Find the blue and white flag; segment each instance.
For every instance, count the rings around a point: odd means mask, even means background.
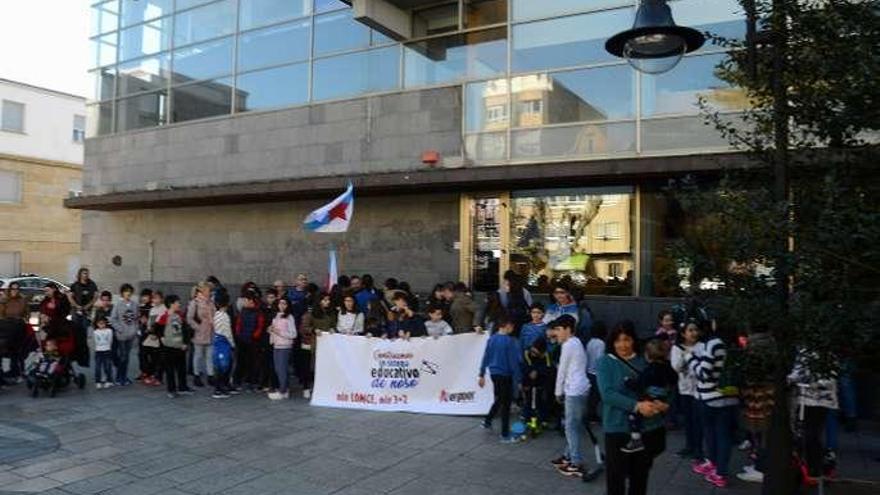
[[[307,231],[327,233],[335,233],[346,232],[353,214],[353,184],[349,182],[347,190],[328,204],[310,213],[304,221],[304,227]]]

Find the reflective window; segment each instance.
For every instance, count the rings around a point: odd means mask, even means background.
[[[165,123],[167,113],[167,94],[162,91],[117,100],[116,111],[116,131],[119,132],[142,128],[159,126]]]
[[[679,25],[689,26],[702,31],[708,31],[714,35],[720,36],[730,39],[745,39],[745,14],[738,0],[680,0],[670,4],[675,21]],[[714,49],[719,49],[720,47],[713,45],[708,40],[701,50]]]
[[[511,79],[514,127],[531,127],[551,124],[633,118],[635,114],[635,81],[636,73],[628,65],[560,72],[551,74],[535,74],[515,77]]]
[[[632,295],[633,285],[635,237],[633,229],[635,214],[633,189],[625,187],[532,191],[515,191],[511,193],[509,263],[511,269],[525,278],[529,287],[534,290],[548,286],[550,282],[562,279],[570,280],[570,285],[585,294]],[[616,235],[609,237],[607,225],[617,224]]]
[[[170,40],[171,24],[170,17],[168,17],[124,29],[120,34],[120,61],[132,59],[166,50],[170,48]]]
[[[315,17],[315,37],[314,41],[315,49],[315,55],[325,54],[368,46],[370,41],[369,28],[353,19],[351,9]]]
[[[509,127],[508,79],[502,78],[483,82],[467,84],[465,91],[465,128],[467,132],[495,131]]]
[[[235,2],[231,0],[223,0],[223,1],[180,13],[175,14],[174,29],[174,46],[181,46],[231,33],[235,30]]]
[[[598,155],[633,154],[636,149],[636,127],[634,122],[607,123],[599,122],[590,122],[570,125],[514,130],[511,135],[511,155],[512,159],[571,158],[587,158]]]
[[[514,21],[554,17],[560,15],[605,9],[618,6],[631,6],[637,3],[633,0],[556,0],[542,2],[537,0],[511,0],[512,4]],[[676,18],[677,23],[682,24],[677,17]]]
[[[118,0],[112,0],[91,7],[91,34],[94,35],[100,34],[114,30],[118,28],[119,17],[118,12]]]
[[[599,12],[513,26],[512,71],[517,72],[580,65],[617,60],[605,50],[604,45],[607,38],[620,31],[631,27],[633,14],[632,9],[620,9],[611,11]]]
[[[405,45],[405,86],[410,87],[445,83],[467,78],[489,77],[504,72],[506,67],[506,29],[501,28],[432,39]]]
[[[474,290],[483,291],[494,291],[499,288],[500,270],[500,260],[502,255],[501,236],[501,224],[503,212],[505,207],[499,197],[475,199],[470,210],[471,218],[473,246],[472,252],[468,253],[472,259],[471,278]]]
[[[117,33],[112,33],[91,39],[92,55],[92,61],[94,66],[102,66],[112,64],[116,62],[117,41]]]
[[[16,171],[0,170],[0,203],[5,204],[14,204],[21,203],[22,195],[22,174]],[[18,253],[5,253],[0,253],[0,259],[4,260],[0,262],[0,266],[11,264],[7,260],[9,254],[13,254],[17,255]],[[11,274],[16,272],[2,272]]]
[[[240,36],[238,52],[238,70],[242,71],[267,66],[308,59],[309,53],[309,35],[310,23],[307,19],[293,23],[271,27],[246,33]]]
[[[118,82],[119,87],[118,91],[119,97],[140,92],[164,89],[168,84],[169,54],[160,55],[123,63],[118,66],[119,77]]]
[[[467,159],[478,165],[485,163],[499,162],[505,160],[507,156],[507,136],[506,132],[485,132],[487,133],[471,134],[465,136],[465,155]]]
[[[413,12],[412,17],[412,27],[414,37],[419,37],[457,31],[459,24],[459,15],[458,2],[433,7]]]
[[[0,105],[0,130],[16,132],[25,132],[25,104],[23,103],[6,100],[2,100],[2,105]]]
[[[371,45],[374,46],[383,45],[393,43],[396,41],[392,39],[375,30],[371,30]]]
[[[83,115],[74,115],[72,133],[72,140],[77,143],[83,143],[85,138],[86,121],[86,117]],[[81,190],[81,187],[78,189]]]
[[[92,94],[90,98],[92,100],[108,100],[112,98],[114,94],[114,82],[116,74],[116,70],[115,67],[109,67],[98,70],[92,71],[89,74],[92,80]]]
[[[395,46],[316,60],[314,64],[313,87],[313,98],[317,100],[339,98],[369,92],[374,92],[390,90],[398,87],[399,63],[399,48]]]
[[[734,110],[746,107],[746,97],[742,90],[731,86],[714,75],[715,67],[724,59],[725,55],[715,55],[692,57],[685,57],[674,70],[658,75],[645,75],[642,79],[642,116],[651,116],[700,113],[697,104],[699,96],[705,97],[709,104],[721,110]]]
[[[175,50],[173,58],[173,73],[174,83],[181,83],[229,74],[233,71],[233,36],[188,47],[179,50]]]
[[[466,28],[476,27],[507,22],[507,10],[508,0],[464,0],[464,8],[463,23]]]
[[[87,106],[87,136],[90,137],[101,135],[105,135],[113,132],[112,110],[113,106],[111,102],[106,102]]]
[[[350,6],[340,0],[315,0],[315,12],[318,13],[328,12],[334,10],[350,8]]]
[[[221,115],[230,114],[231,110],[233,86],[232,78],[225,78],[220,80],[207,81],[175,88],[172,91],[172,122],[179,122]]]
[[[706,123],[702,117],[698,116],[684,117],[654,118],[643,120],[641,124],[641,150],[645,152],[666,151],[688,151],[712,149],[720,150],[730,148],[729,142],[712,126]],[[736,123],[736,116],[731,116],[731,123]]]
[[[240,11],[240,29],[245,30],[290,19],[301,17],[309,14],[311,10],[311,0],[241,0]]]
[[[176,0],[176,4],[175,7],[177,11],[183,10],[203,4],[214,0]]]
[[[173,0],[122,0],[122,26],[128,26],[160,17],[171,13],[172,9]]]
[[[240,112],[259,109],[280,107],[305,103],[308,98],[308,63],[297,64],[239,75],[237,80],[236,101],[236,109]]]

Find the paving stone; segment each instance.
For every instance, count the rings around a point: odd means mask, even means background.
[[[120,469],[120,466],[115,465],[105,461],[97,461],[87,464],[85,464],[47,474],[44,476],[65,483],[71,483],[108,473]]]
[[[3,489],[10,492],[42,492],[61,486],[63,483],[59,481],[45,477],[39,476],[19,481],[3,486]]]
[[[68,483],[63,486],[63,491],[79,495],[89,495],[101,493],[117,487],[135,482],[139,479],[127,473],[118,471],[114,471],[101,475],[92,477],[73,483]]]

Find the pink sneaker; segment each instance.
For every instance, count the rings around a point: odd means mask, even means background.
[[[726,477],[719,475],[713,471],[713,472],[705,476],[705,480],[717,487],[722,488],[726,488],[728,483]]]
[[[702,462],[703,463],[694,462],[692,466],[692,471],[697,474],[704,476],[707,476],[711,474],[715,474],[716,467],[711,461],[707,459]]]

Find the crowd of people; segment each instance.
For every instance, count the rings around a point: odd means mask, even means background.
[[[490,334],[476,378],[480,387],[492,382],[495,402],[481,424],[489,430],[498,416],[502,443],[518,443],[524,432],[512,432],[511,413],[517,407],[521,421],[562,432],[565,440],[561,455],[550,462],[563,475],[593,481],[604,467],[608,494],[645,494],[652,461],[666,449],[666,429],[683,427],[687,444],[677,455],[691,459],[693,472],[717,487],[728,486],[732,451],[737,444],[753,461],[737,476],[744,481],[761,481],[765,455],[764,432],[774,403],[772,387],[746,382],[731,371],[734,356],[761,352],[774,344],[762,327],[741,336],[710,318],[702,307],[662,311],[649,339],[640,338],[632,321],[620,321],[608,330],[562,280],[551,285],[549,305],[536,302],[517,273],[506,272],[501,289],[487,294],[485,306],[477,303],[465,283],[439,283],[424,301],[405,282],[389,278],[378,288],[371,276],[341,276],[330,291],[322,291],[300,273],[289,287],[281,279],[264,289],[248,281],[234,295],[213,275],[193,286],[186,299],[144,287],[136,297],[134,287],[123,283],[116,295],[100,290],[84,268],[66,294],[50,283],[40,307],[40,332],[45,350],[66,346],[71,359],[88,368],[90,359],[86,336],[91,335],[94,353],[94,386],[99,389],[128,385],[165,386],[169,399],[193,393],[193,388],[213,387],[212,397],[219,400],[244,392],[263,393],[272,401],[290,398],[291,376],[298,380],[304,398],[309,399],[314,381],[317,335],[326,332],[386,339],[435,338],[472,331]],[[789,378],[797,390],[796,399],[805,439],[804,459],[808,479],[830,474],[835,457],[838,408],[837,379],[817,378],[801,358]],[[27,305],[13,282],[0,300],[0,318],[27,318]],[[590,466],[584,455],[586,434],[599,446],[590,424],[600,422],[604,438],[604,466]],[[137,352],[138,375],[129,377],[129,358]],[[14,363],[9,375],[24,369],[22,363]]]

